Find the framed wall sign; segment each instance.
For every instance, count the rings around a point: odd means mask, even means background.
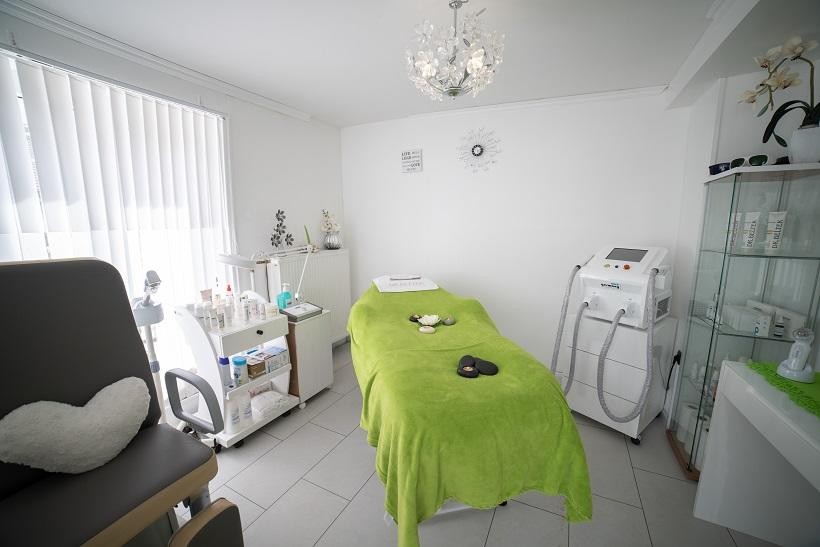
[[[401,169],[402,173],[411,173],[420,172],[423,170],[422,155],[422,149],[420,148],[401,151]]]

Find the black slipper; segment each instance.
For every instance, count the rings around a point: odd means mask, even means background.
[[[475,365],[475,359],[469,355],[465,355],[460,359],[457,371],[458,375],[468,378],[476,378],[479,374],[479,372]]]
[[[494,375],[498,373],[498,367],[494,363],[478,358],[474,358],[475,365],[478,370],[479,374],[490,375]]]

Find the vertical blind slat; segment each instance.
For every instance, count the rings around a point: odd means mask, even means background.
[[[43,220],[42,209],[36,186],[35,175],[27,145],[24,122],[17,98],[17,85],[14,79],[14,73],[7,58],[3,57],[3,62],[0,68],[0,102],[0,124],[15,203],[22,233],[44,233],[47,225],[67,225],[67,217],[63,208],[54,218],[49,218],[47,210]],[[44,160],[37,163],[37,169],[42,177],[60,176],[56,154],[51,155],[47,152],[54,147],[45,142],[46,136],[39,130],[35,136],[33,130],[42,128],[46,132],[51,126],[50,121],[43,123],[37,112],[27,114],[33,149],[39,159],[41,153]],[[40,85],[35,85],[29,93],[32,103],[47,111],[47,103],[41,74],[30,74],[25,65],[17,62],[16,69],[21,85],[25,86],[29,76],[39,76]],[[43,187],[42,182],[40,187],[45,204],[56,201],[64,202],[60,184],[56,185],[60,192],[59,196],[50,194],[51,187]],[[43,103],[44,107],[36,103]],[[27,103],[26,110],[30,109]]]
[[[90,228],[87,205],[87,199],[81,161],[79,138],[74,112],[74,107],[68,74],[44,70],[44,80],[53,129],[54,137],[61,176],[62,187],[69,224],[67,232],[88,232]],[[41,179],[41,185],[47,182]],[[24,102],[26,96],[24,91]]]

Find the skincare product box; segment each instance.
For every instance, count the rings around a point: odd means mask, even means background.
[[[247,369],[249,378],[254,379],[266,373],[266,362],[262,359],[258,353],[247,357]]]
[[[747,212],[744,217],[743,230],[741,244],[741,248],[745,250],[750,250],[754,248],[757,236],[759,222],[760,212]]]
[[[771,331],[771,327],[772,319],[771,315],[765,314],[759,314],[754,321],[754,328],[753,332],[755,336],[764,337],[769,337]]]
[[[743,213],[735,213],[732,218],[730,238],[730,249],[734,249],[737,239],[738,233],[741,227]]]
[[[290,362],[288,349],[275,346],[269,346],[271,347],[266,347],[256,356],[259,358],[264,360],[266,367],[266,372],[271,372],[280,368],[286,365]]]
[[[785,223],[786,213],[784,210],[779,212],[770,212],[768,215],[768,219],[766,235],[765,250],[766,253],[776,253],[781,250],[783,231]]]
[[[751,300],[747,300],[746,307],[768,314],[772,317],[772,325],[779,325],[777,332],[772,327],[771,334],[778,337],[791,338],[792,332],[805,326],[807,320],[806,316],[787,309],[757,301]]]
[[[771,315],[743,306],[728,304],[723,305],[722,320],[724,324],[739,332],[755,333],[757,328],[761,330],[765,329],[767,337],[771,319]]]

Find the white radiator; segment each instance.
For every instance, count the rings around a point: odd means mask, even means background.
[[[349,255],[347,249],[323,250],[309,256],[301,289],[301,298],[331,311],[331,326],[332,340],[334,344],[343,341],[347,336],[347,324],[351,303]],[[298,254],[284,257],[272,258],[268,266],[268,289],[270,301],[275,302],[276,296],[281,290],[281,283],[290,283],[291,293],[296,293],[306,254]]]

